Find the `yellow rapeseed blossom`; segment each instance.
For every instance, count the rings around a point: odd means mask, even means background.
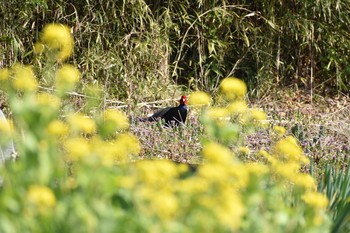
[[[38,85],[33,69],[29,66],[25,66],[16,64],[16,65],[13,66],[14,75],[13,86],[19,90],[24,91],[34,91],[37,89]]]
[[[227,116],[228,117],[230,113],[227,108],[217,107],[214,107],[210,108],[207,112],[208,117],[212,119],[216,119],[225,120]]]
[[[116,130],[123,130],[129,128],[129,122],[127,116],[122,112],[118,110],[114,109],[107,109],[103,114],[104,120],[108,122],[110,122],[115,126],[112,128],[116,128]]]
[[[33,47],[33,49],[34,53],[39,54],[44,53],[42,52],[46,49],[45,48],[44,44],[40,42],[36,42]]]
[[[93,119],[78,113],[76,113],[69,116],[68,117],[68,122],[70,126],[73,131],[78,131],[89,134],[94,133],[96,130],[96,125],[94,120]]]
[[[55,110],[59,109],[61,106],[61,101],[57,96],[46,93],[38,93],[36,97],[37,97],[37,103],[43,107],[47,107],[51,108]]]
[[[191,105],[198,106],[205,105],[209,105],[210,103],[210,96],[206,93],[202,91],[197,91],[190,94],[190,100],[189,104]]]
[[[140,180],[149,184],[153,184],[158,185],[169,182],[171,180],[177,177],[179,173],[179,172],[176,166],[173,162],[166,160],[152,160],[154,161],[147,160],[143,160],[145,161],[141,161],[137,162],[136,167],[138,174]]]
[[[258,151],[258,155],[262,156],[266,158],[270,156],[270,154],[265,150],[262,149]]]
[[[207,163],[209,164],[204,164],[200,166],[197,172],[199,176],[200,176],[206,179],[210,182],[220,183],[225,182],[229,179],[230,175],[227,169],[228,168],[221,165],[222,164],[212,163]]]
[[[67,135],[69,131],[69,128],[67,124],[59,120],[54,120],[49,124],[47,128],[47,132],[51,135],[55,137],[61,137]]]
[[[241,113],[247,110],[248,108],[248,107],[245,101],[243,100],[238,100],[233,102],[228,106],[228,108],[229,112],[234,114]]]
[[[64,143],[64,147],[66,151],[68,154],[68,159],[72,160],[73,161],[77,161],[82,159],[90,154],[91,150],[90,144],[89,143],[86,139],[82,138],[68,138]]]
[[[250,153],[250,149],[248,147],[244,147],[242,146],[238,148],[238,151],[243,154],[248,155]]]
[[[64,25],[60,24],[49,24],[44,27],[41,37],[41,42],[46,45],[49,49],[58,51],[58,53],[56,57],[57,60],[62,62],[72,55],[73,51],[73,47],[74,43],[73,38],[70,32],[70,28]]]
[[[293,178],[292,182],[294,182],[294,184],[300,187],[310,190],[315,190],[316,188],[316,184],[314,178],[309,174],[297,173]]]
[[[254,120],[261,121],[267,120],[267,115],[264,111],[259,109],[254,108],[252,109],[251,110],[251,115]]]
[[[124,134],[119,134],[115,141],[116,141],[116,146],[120,148],[124,148],[124,149],[128,155],[136,155],[140,153],[141,149],[141,148],[140,144],[138,140],[133,134],[129,133],[122,133]]]
[[[51,189],[45,186],[39,185],[32,185],[27,192],[26,196],[26,200],[27,200],[29,204],[34,205],[39,211],[40,212],[45,212],[56,206],[56,199],[55,195]]]
[[[292,136],[287,136],[287,137],[280,139],[276,144],[274,148],[275,153],[281,158],[284,159],[300,162],[306,164],[310,163],[309,162],[309,161],[306,156],[305,157],[302,149],[296,139]]]
[[[152,212],[161,220],[165,221],[173,217],[176,213],[179,205],[178,200],[175,195],[169,192],[163,192],[157,192],[155,193],[150,201],[150,205],[148,210],[146,211],[150,211]]]
[[[311,191],[306,193],[302,196],[302,200],[307,204],[314,208],[321,209],[323,209],[327,207],[329,203],[329,201],[327,197],[323,194],[313,191]]]
[[[214,212],[222,224],[228,226],[232,231],[236,230],[241,226],[242,220],[243,217],[246,212],[246,209],[239,195],[234,193],[232,190],[223,190],[218,195],[217,200],[221,200],[216,205],[212,206]]]
[[[80,77],[81,75],[79,70],[74,66],[69,64],[64,64],[61,68],[57,70],[55,78],[55,85],[58,90],[64,91],[68,91],[74,88],[75,85],[78,81],[79,83]]]
[[[10,76],[10,72],[8,68],[3,68],[1,69],[0,70],[0,81],[4,81],[8,80],[9,76]]]
[[[288,179],[290,181],[294,181],[294,179],[298,173],[300,168],[300,164],[295,162],[278,162],[272,165],[275,172],[279,175],[283,177]]]
[[[267,173],[268,173],[269,169],[265,164],[261,164],[256,162],[252,162],[245,164],[245,166],[249,173],[257,176],[261,176]]]
[[[177,186],[176,187],[179,191],[190,194],[204,193],[203,192],[207,191],[210,185],[207,178],[203,177],[195,176],[196,177],[191,177],[191,179],[186,179],[180,180]]]
[[[245,165],[246,164],[236,162],[234,163],[233,163],[228,166],[224,166],[224,171],[228,170],[227,171],[230,175],[231,178],[233,178],[234,182],[233,184],[229,184],[233,187],[239,189],[246,188],[249,183],[249,171]]]
[[[230,150],[226,147],[218,143],[212,142],[208,143],[207,143],[203,146],[203,150],[202,153],[205,159],[206,159],[211,162],[221,163],[225,164],[226,163],[232,159],[233,155]]]
[[[243,98],[244,96],[247,92],[247,87],[245,83],[240,79],[233,77],[223,79],[220,86],[222,92],[224,93],[226,97],[230,99],[239,98]]]
[[[114,142],[106,141],[102,140],[98,135],[94,135],[90,141],[89,140],[90,143],[91,153],[98,156],[101,162],[101,164],[107,167],[112,167],[110,166],[116,165],[115,164],[117,157],[117,152],[121,149],[116,147],[113,143]]]
[[[273,127],[274,133],[275,131],[278,135],[282,136],[286,133],[286,129],[284,127],[280,126],[277,126],[277,125]]]

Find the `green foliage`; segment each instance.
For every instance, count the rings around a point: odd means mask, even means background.
[[[349,220],[350,216],[350,204],[349,200],[350,194],[350,167],[344,170],[336,169],[336,165],[326,165],[324,170],[324,174],[318,185],[318,190],[325,193],[330,201],[329,209],[332,215],[333,219],[332,233],[344,232],[348,232],[350,228],[350,224]]]

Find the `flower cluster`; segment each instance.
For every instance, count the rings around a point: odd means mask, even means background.
[[[53,51],[55,51],[54,55],[55,59],[62,62],[72,55],[74,42],[70,32],[70,28],[66,26],[61,24],[57,24],[53,23],[54,24],[49,24],[44,27],[41,37],[41,41],[37,42],[34,46],[34,52],[38,54],[42,53],[47,49]]]

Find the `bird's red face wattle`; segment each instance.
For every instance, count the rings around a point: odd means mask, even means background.
[[[181,96],[180,100],[180,104],[182,104],[187,105],[188,101],[187,97],[183,95],[184,96]]]

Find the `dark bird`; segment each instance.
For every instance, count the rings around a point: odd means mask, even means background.
[[[158,121],[162,119],[165,121],[165,126],[168,127],[177,126],[181,123],[185,123],[187,115],[187,106],[186,106],[188,101],[186,96],[182,95],[180,99],[180,105],[176,107],[168,107],[160,110],[156,112],[151,116],[146,118],[140,118],[139,121],[144,122],[151,122]]]

